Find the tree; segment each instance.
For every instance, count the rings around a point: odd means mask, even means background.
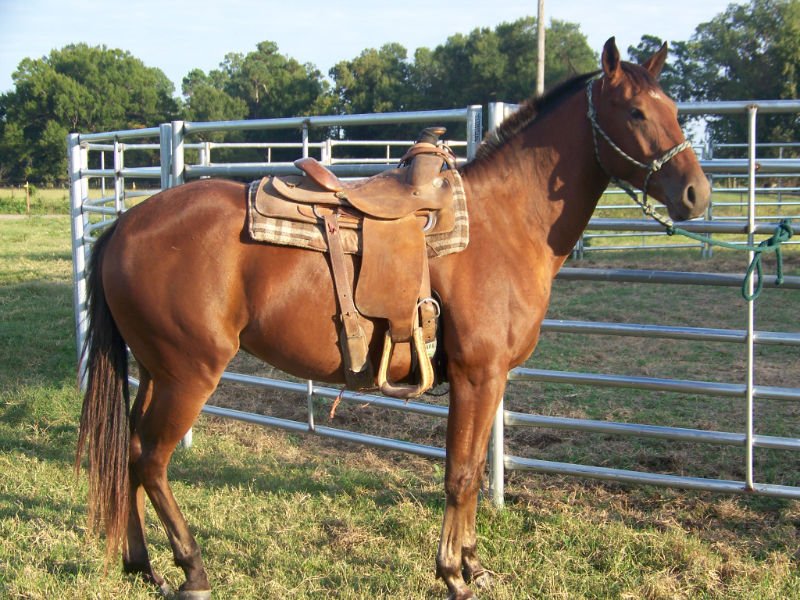
[[[493,30],[487,28],[475,29],[469,35],[457,34],[448,38],[447,42],[433,50],[421,49],[416,52],[413,79],[424,92],[418,95],[431,103],[427,108],[449,108],[496,101],[520,102],[530,96],[535,89],[536,41],[536,23],[534,17],[526,17],[511,23],[502,23]],[[598,59],[576,24],[553,20],[546,34],[546,87],[570,76],[596,68]]]
[[[319,70],[311,64],[301,64],[297,60],[280,54],[276,43],[265,41],[258,44],[256,50],[245,55],[237,54],[227,54],[220,73],[212,72],[212,77],[219,78],[225,91],[232,97],[244,100],[248,108],[247,118],[274,118],[314,114],[320,106],[321,98],[328,92],[328,86]]]
[[[20,183],[29,178],[38,183],[53,184],[66,178],[65,138],[68,132],[85,132],[140,128],[171,120],[177,116],[178,106],[172,95],[175,87],[160,70],[146,67],[140,60],[121,50],[77,44],[53,51],[42,59],[23,59],[13,75],[15,89],[0,98],[5,116],[0,139],[0,158],[9,170],[9,179]]]
[[[248,111],[248,106],[244,99],[230,96],[225,90],[218,77],[207,75],[201,70],[195,68],[183,79],[182,90],[185,101],[184,119],[192,121],[212,121],[235,120],[246,118]]]
[[[800,0],[751,0],[750,4],[730,4],[727,10],[708,22],[698,26],[691,40],[692,70],[686,74],[688,85],[695,91],[692,99],[705,100],[764,99],[796,99],[800,90]],[[800,122],[795,115],[769,115],[762,118],[758,130],[759,141],[796,140],[800,135]],[[709,127],[711,139],[718,142],[741,142],[747,139],[745,118],[711,120]]]
[[[503,99],[512,101],[522,99],[505,97],[506,76],[508,69],[508,57],[503,53],[500,39],[496,31],[481,27],[466,35],[460,33],[449,37],[445,43],[432,50],[422,48],[415,53],[415,81],[422,86],[419,97],[428,103],[427,108],[453,108]],[[535,53],[535,37],[522,35],[529,43],[516,44],[517,60],[524,61]],[[517,21],[518,27],[530,29],[531,18]],[[511,75],[515,79],[525,79],[525,70]]]
[[[599,54],[589,46],[585,35],[581,32],[578,24],[553,19],[545,37],[546,53],[545,83],[547,87],[573,76],[591,71],[598,68],[599,60]],[[531,82],[535,81],[532,76]],[[528,90],[526,94],[531,95]]]
[[[256,50],[247,54],[228,53],[218,68],[207,74],[197,68],[184,77],[182,89],[186,104],[186,119],[202,121],[211,120],[264,119],[319,114],[331,111],[328,82],[324,81],[321,73],[311,64],[301,64],[294,59],[280,54],[276,43],[265,41],[257,45]],[[203,139],[218,141],[244,141],[299,142],[299,133],[295,131],[273,131],[267,132],[252,131],[243,133],[234,132],[205,135]],[[264,159],[263,152],[250,150],[220,150],[217,155],[221,160],[260,161]],[[279,151],[272,154],[275,159],[283,158]],[[286,158],[290,158],[297,153],[288,152]]]
[[[413,62],[408,62],[405,48],[397,44],[387,44],[379,50],[366,50],[356,59],[339,63],[329,74],[335,82],[335,96],[342,113],[460,108],[473,104],[502,100],[517,103],[531,95],[535,89],[536,39],[535,18],[528,17],[509,23],[503,23],[494,28],[478,28],[467,34],[455,34],[434,49],[420,48],[415,52]],[[596,68],[597,56],[588,46],[586,39],[575,24],[553,20],[547,34],[547,85],[569,76]],[[450,131],[459,136],[460,131]]]
[[[410,82],[410,65],[405,48],[401,44],[391,43],[383,46],[379,49],[365,49],[356,59],[338,62],[328,73],[334,82],[333,97],[338,114],[354,114],[384,112],[397,112],[409,110],[416,104],[415,91]],[[390,138],[404,139],[414,135],[416,127],[378,126],[362,126],[348,129],[347,136],[351,138],[358,137],[365,139]]]
[[[406,50],[401,44],[391,43],[383,46],[379,49],[366,49],[357,57],[350,61],[341,61],[332,68],[329,74],[335,83],[334,94],[338,102],[341,112],[348,114],[401,111],[406,110],[411,103],[411,97],[409,87],[409,64]]]

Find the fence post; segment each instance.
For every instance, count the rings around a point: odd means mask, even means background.
[[[117,216],[123,212],[125,195],[124,184],[124,178],[122,172],[124,165],[124,145],[115,139],[113,146],[114,190],[114,205]]]
[[[327,137],[321,149],[321,157],[320,162],[326,165],[331,165],[332,163],[333,146],[332,141],[329,136]]]
[[[489,455],[489,496],[492,502],[496,507],[501,508],[504,504],[504,477],[505,473],[504,462],[504,402],[502,398],[493,421]],[[488,112],[488,132],[494,132],[501,124],[505,117],[506,108],[503,102],[489,103]]]
[[[84,238],[86,224],[86,219],[82,211],[83,203],[89,193],[81,172],[87,162],[86,152],[81,149],[79,134],[68,134],[67,141],[67,153],[70,182],[70,208],[73,266],[73,297],[79,381],[82,389],[86,389],[86,365],[82,355],[82,350],[88,328],[86,274],[87,250]]]
[[[160,184],[162,191],[172,186],[171,185],[172,161],[172,126],[168,123],[164,123],[159,126],[160,154],[160,163],[161,173]]]
[[[494,418],[490,448],[490,473],[489,496],[495,507],[500,508],[504,507],[504,477],[505,473],[504,462],[504,401],[502,398]]]
[[[746,447],[745,484],[747,489],[752,491],[754,487],[753,463],[754,459],[754,359],[754,309],[755,303],[753,297],[754,282],[752,277],[748,279],[747,288],[749,299],[746,304],[747,308],[747,331],[746,342],[747,362],[746,385]],[[752,247],[754,242],[755,220],[756,154],[756,129],[757,105],[752,105],[747,108],[748,120],[748,213],[747,244]],[[748,250],[748,264],[752,264],[754,252]]]
[[[211,141],[206,141],[200,144],[199,155],[200,153],[199,160],[200,164],[204,166],[209,166],[211,163]]]
[[[302,157],[306,159],[309,155],[309,122],[307,121],[303,123],[301,136],[302,144]]]
[[[105,176],[98,178],[100,179],[101,193],[101,197],[105,198],[106,194],[106,180]],[[99,156],[100,154],[100,169],[104,171],[106,167],[105,164],[105,151],[100,151]]]
[[[172,186],[176,186],[184,183],[185,171],[184,143],[185,131],[184,121],[172,121],[172,149],[171,153],[172,163],[172,167],[171,171],[172,177]]]
[[[482,105],[472,105],[468,107],[467,132],[467,158],[470,160],[475,157],[478,147],[481,142],[483,133],[482,132],[483,127],[482,122]]]

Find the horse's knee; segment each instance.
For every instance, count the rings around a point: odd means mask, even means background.
[[[482,469],[475,467],[467,467],[463,468],[453,469],[446,474],[445,483],[445,489],[448,499],[456,503],[460,504],[469,500],[478,492],[482,482]]]

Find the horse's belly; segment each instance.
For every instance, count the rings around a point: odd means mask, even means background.
[[[343,364],[339,341],[340,320],[338,314],[336,296],[327,260],[322,253],[264,245],[252,247],[250,264],[245,273],[245,287],[250,318],[240,337],[242,348],[273,366],[295,376],[329,382],[344,382]],[[382,330],[376,331],[372,321],[363,319],[362,326],[376,353],[381,342]]]

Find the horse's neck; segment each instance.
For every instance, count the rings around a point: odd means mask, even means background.
[[[468,169],[465,175],[472,223],[485,222],[493,231],[492,235],[514,242],[522,249],[527,246],[541,258],[541,252],[549,253],[556,271],[582,234],[608,180],[595,161],[590,125],[586,116],[586,98],[578,93],[508,141],[490,157]]]

